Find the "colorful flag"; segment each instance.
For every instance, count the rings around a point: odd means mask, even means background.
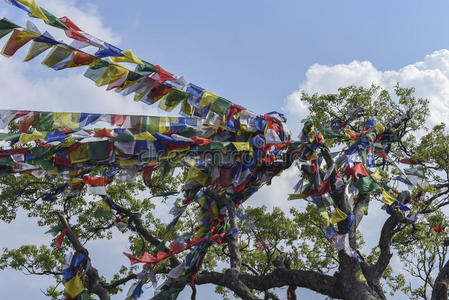
[[[347,218],[347,214],[341,210],[337,207],[336,208],[330,219],[330,223],[333,224],[339,223]]]
[[[6,18],[2,18],[0,21],[0,38],[1,38],[13,31],[16,28],[18,28],[21,27],[13,23],[7,19]]]
[[[138,64],[143,64],[142,60],[137,57],[133,52],[132,50],[126,50],[121,52],[123,56],[113,57],[111,59],[114,63],[123,62],[133,63]]]
[[[78,274],[78,272],[75,276],[64,284],[66,293],[70,298],[74,299],[80,294],[83,292],[84,288],[83,284]]]
[[[381,201],[389,206],[393,205],[393,203],[397,201],[396,197],[389,191],[383,190],[382,196],[382,200]]]
[[[9,56],[13,56],[16,52],[18,50],[34,38],[35,38],[41,35],[40,34],[25,30],[19,31],[21,30],[14,29],[12,34],[7,42],[1,52],[2,55]]]
[[[48,23],[50,23],[50,21],[41,9],[37,4],[35,0],[16,0],[26,6],[30,9],[30,14],[35,17],[43,20]]]

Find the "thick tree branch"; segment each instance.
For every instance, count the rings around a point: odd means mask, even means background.
[[[382,228],[380,237],[378,245],[380,249],[380,253],[379,257],[377,261],[374,265],[374,275],[376,279],[379,279],[389,264],[392,256],[393,255],[390,250],[391,240],[395,233],[394,229],[399,223],[396,217],[392,214],[385,222]]]
[[[249,288],[261,291],[265,291],[276,287],[291,286],[289,285],[311,289],[319,293],[335,298],[343,298],[342,292],[337,286],[337,278],[312,271],[291,270],[278,268],[269,274],[260,276],[257,276],[245,274],[240,274],[238,279]],[[231,286],[228,286],[226,280],[226,275],[222,273],[204,271],[199,273],[195,281],[196,284],[204,284],[211,283],[224,286],[234,291]],[[242,296],[238,293],[239,296]]]
[[[121,285],[126,283],[131,280],[136,279],[137,279],[137,275],[135,274],[131,274],[126,277],[122,278],[110,283],[111,284],[105,285],[103,286],[109,291],[116,288]]]
[[[227,236],[227,242],[230,254],[230,260],[231,268],[240,271],[241,265],[241,256],[239,247],[238,242],[238,231],[231,236]],[[237,227],[235,207],[234,203],[230,199],[226,197],[224,200],[229,216],[229,223],[232,229]]]
[[[433,288],[431,300],[447,300],[448,298],[449,273],[449,260],[440,271],[434,283]]]
[[[93,293],[97,295],[101,300],[110,300],[110,295],[107,289],[104,288],[100,282],[98,271],[92,266],[87,270],[88,284],[88,290]],[[64,216],[58,213],[58,216],[62,225],[68,229],[66,235],[69,239],[74,249],[79,252],[85,250],[77,237],[71,229],[69,224]]]

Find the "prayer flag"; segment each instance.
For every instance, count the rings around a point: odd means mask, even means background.
[[[389,191],[383,190],[382,197],[382,202],[390,206],[395,202],[397,201],[396,197]]]
[[[69,297],[74,299],[75,298],[81,293],[83,292],[84,288],[83,284],[78,274],[78,272],[75,276],[64,284],[65,288],[65,291]]]
[[[331,217],[330,222],[331,224],[335,224],[344,220],[347,218],[347,214],[341,210],[337,207],[336,208],[334,212]]]
[[[19,26],[13,23],[7,19],[6,18],[2,18],[0,21],[0,38],[1,38],[13,31],[15,28],[19,28]]]
[[[48,23],[50,22],[50,21],[41,9],[37,4],[35,0],[16,0],[26,6],[30,9],[30,14],[33,16],[41,19]]]
[[[142,60],[137,57],[133,52],[132,50],[126,50],[121,52],[123,56],[116,57],[112,57],[111,59],[114,63],[121,62],[125,62],[139,64],[143,64]]]
[[[38,37],[40,34],[25,30],[19,31],[21,30],[14,29],[12,34],[2,50],[1,54],[9,57],[14,55],[18,49],[22,47],[34,38]]]

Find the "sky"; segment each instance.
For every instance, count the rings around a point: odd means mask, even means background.
[[[132,49],[140,57],[232,101],[258,113],[280,111],[287,115],[289,127],[296,137],[300,126],[300,120],[307,115],[307,108],[300,100],[300,93],[334,93],[340,87],[353,84],[367,86],[373,83],[389,89],[398,81],[403,87],[416,87],[416,96],[430,99],[431,116],[428,126],[447,120],[449,115],[449,21],[447,17],[449,2],[440,0],[428,2],[415,0],[377,1],[344,0],[340,1],[299,1],[295,0],[269,1],[262,0],[228,1],[154,1],[136,0],[130,1],[38,0],[37,3],[59,17],[68,16],[83,30],[123,49]],[[42,56],[28,63],[22,63],[26,47],[9,59],[0,56],[0,109],[18,109],[160,115],[167,115],[157,109],[96,87],[92,82],[81,75],[83,70],[65,70],[56,72],[41,65]],[[299,177],[294,168],[288,170],[248,201],[248,205],[279,206],[287,211],[291,206],[304,209],[304,203],[288,202],[286,197]],[[45,229],[35,227],[35,221],[21,214],[13,224],[0,224],[0,247],[16,247],[25,243],[49,244],[48,237],[44,235]],[[46,285],[45,279],[26,276],[17,272],[0,272],[0,288],[7,299],[44,298],[39,290]],[[115,261],[126,243],[126,238],[115,232],[113,241],[97,242],[90,245],[94,263],[103,272],[113,271]],[[379,228],[387,216],[372,202],[369,215],[364,219],[360,229],[368,235],[367,244],[372,247],[377,241]],[[0,1],[0,14],[21,25],[30,19],[19,10]],[[62,33],[33,18],[40,31],[48,30],[58,38],[67,40]],[[297,295],[309,299],[323,299],[325,297],[300,289]],[[211,293],[212,287],[200,288],[200,295],[206,296]],[[401,263],[393,260],[393,267],[400,271]],[[179,299],[190,297],[187,290]],[[151,296],[153,291],[148,291],[144,298]],[[3,38],[0,42],[2,47],[7,38]],[[286,291],[279,291],[282,298]],[[407,299],[400,295],[396,299]]]

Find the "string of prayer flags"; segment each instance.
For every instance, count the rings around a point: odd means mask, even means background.
[[[63,42],[55,40],[47,31],[43,34],[29,29],[18,30],[20,27],[5,19],[0,22],[0,34],[7,35],[12,29],[13,33],[1,53],[7,56],[12,56],[19,49],[32,40],[25,62],[29,61],[46,51],[50,50],[42,63],[56,71],[68,68],[83,66],[88,66],[84,76],[94,81],[97,86],[107,86],[107,90],[113,89],[126,95],[134,93],[134,100],[144,102],[150,105],[159,101],[159,107],[164,110],[170,112],[182,103],[180,113],[187,116],[196,118],[216,128],[221,128],[235,132],[240,131],[252,132],[256,130],[264,132],[266,142],[275,144],[288,142],[290,138],[287,128],[281,124],[286,120],[262,116],[250,112],[244,108],[208,91],[186,81],[182,77],[171,74],[158,65],[151,64],[137,57],[132,50],[122,50],[84,32],[67,17],[58,19],[43,9],[39,8],[34,0],[23,0],[33,15],[42,19],[50,25],[64,29],[67,36],[78,42],[68,45]],[[99,48],[93,56],[73,46],[80,46],[85,43]],[[122,62],[135,63],[136,67],[134,71],[118,64]],[[268,122],[270,128],[264,128],[267,123],[265,119],[270,120],[276,119],[274,126],[272,121]],[[105,60],[106,57],[111,57],[111,60]]]

